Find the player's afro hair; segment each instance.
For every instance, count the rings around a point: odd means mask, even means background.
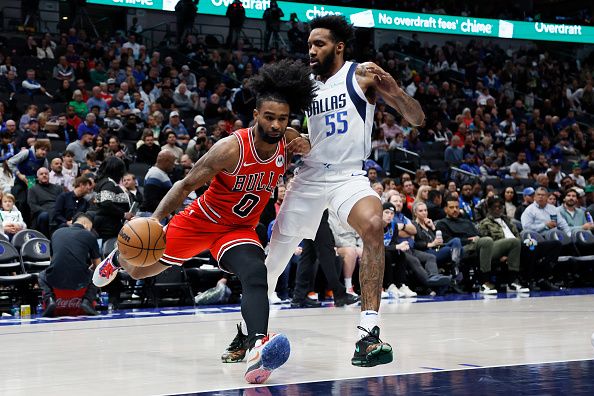
[[[318,29],[316,28],[328,29],[331,33],[335,42],[341,42],[346,43],[354,37],[354,31],[352,26],[343,15],[329,15],[321,17],[317,17],[310,22],[310,26],[311,30]]]
[[[279,62],[265,65],[259,70],[258,74],[253,77],[249,80],[248,85],[256,95],[257,100],[255,108],[259,108],[264,101],[274,101],[288,104],[292,113],[299,113],[305,111],[309,106],[315,95],[315,86],[313,81],[310,77],[311,72],[309,68],[301,63],[286,59]]]

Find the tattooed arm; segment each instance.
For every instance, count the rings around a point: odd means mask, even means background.
[[[231,172],[235,169],[239,161],[239,144],[237,140],[234,136],[229,136],[216,143],[204,156],[199,159],[187,175],[181,180],[176,182],[161,201],[151,217],[159,221],[167,216],[181,205],[186,197],[193,191],[202,186],[213,178],[219,172],[224,170]]]
[[[418,101],[408,95],[398,84],[391,75],[378,66],[371,62],[367,62],[359,65],[356,71],[357,80],[363,90],[370,99],[375,93],[382,97],[387,104],[395,109],[413,126],[419,126],[424,123],[425,115]]]

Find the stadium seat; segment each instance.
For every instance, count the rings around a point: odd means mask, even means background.
[[[594,251],[594,236],[591,231],[583,230],[573,230],[572,232],[571,239],[579,255],[574,258],[576,262],[583,262],[594,263],[594,254],[592,254]]]
[[[189,303],[195,305],[192,291],[184,266],[171,266],[170,268],[156,276],[151,278],[152,282],[147,280],[148,292],[151,299],[155,307],[159,307],[160,302],[165,298],[173,298],[177,299],[179,305],[185,305]]]
[[[50,241],[45,238],[33,238],[26,241],[22,246],[20,252],[23,265],[28,272],[38,272],[50,266]]]
[[[32,286],[36,280],[36,275],[26,273],[21,261],[19,253],[9,242],[0,239],[0,296],[7,298],[1,300],[3,305],[8,304],[8,309],[17,301],[32,301],[31,294],[31,290]]]
[[[129,167],[129,172],[135,175],[140,186],[144,186],[144,179],[151,165],[142,163],[134,162],[136,163],[131,163]]]
[[[571,246],[571,238],[559,229],[555,228],[548,231],[545,235],[545,240],[556,240],[561,242],[563,246],[563,250],[567,252],[567,248]],[[560,255],[558,261],[560,263],[571,262],[575,257],[571,255]]]
[[[12,240],[12,244],[17,250],[19,252],[24,244],[29,240],[35,238],[42,238],[46,239],[46,236],[42,233],[36,230],[32,229],[26,229],[20,231],[15,234]]]

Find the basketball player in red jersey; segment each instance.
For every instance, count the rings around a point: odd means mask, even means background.
[[[172,265],[179,265],[208,248],[223,270],[238,275],[242,285],[241,311],[248,331],[248,367],[244,378],[251,383],[263,383],[273,371],[287,361],[291,346],[283,334],[268,335],[269,306],[267,292],[267,272],[264,252],[255,230],[260,216],[288,163],[287,153],[307,153],[310,147],[309,142],[296,131],[287,127],[290,112],[304,112],[315,95],[308,67],[289,61],[264,66],[249,83],[257,98],[254,114],[255,123],[252,128],[239,130],[218,142],[194,166],[184,179],[177,182],[162,200],[152,216],[155,221],[160,221],[182,205],[183,201],[190,193],[212,180],[208,190],[179,213],[174,216],[166,227],[166,247],[163,257],[156,263],[142,267],[131,266],[114,251],[97,267],[93,277],[94,284],[102,288],[114,279],[119,269],[124,268],[135,280],[157,275]]]

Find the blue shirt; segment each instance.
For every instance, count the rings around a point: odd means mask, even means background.
[[[108,105],[106,101],[101,98],[98,99],[94,97],[92,97],[88,99],[87,104],[89,111],[91,110],[93,106],[98,106],[100,110],[101,111],[106,112],[108,109]]]
[[[84,133],[88,131],[90,133],[94,136],[97,136],[99,132],[99,129],[97,125],[89,126],[86,124],[86,120],[79,125],[79,126],[77,130],[78,139],[80,140],[82,137]]]
[[[569,236],[571,232],[570,228],[564,218],[560,213],[558,208],[547,203],[542,209],[535,201],[525,209],[521,216],[522,229],[534,232],[543,233],[550,229],[545,225],[554,218],[556,218],[557,228],[558,228]]]
[[[412,224],[411,220],[409,219],[400,212],[396,212],[393,221],[393,223],[406,225],[408,224]],[[400,237],[398,235],[397,242],[398,243],[400,243],[404,241],[408,241],[410,249],[414,249],[414,238],[410,237],[406,238]]]

